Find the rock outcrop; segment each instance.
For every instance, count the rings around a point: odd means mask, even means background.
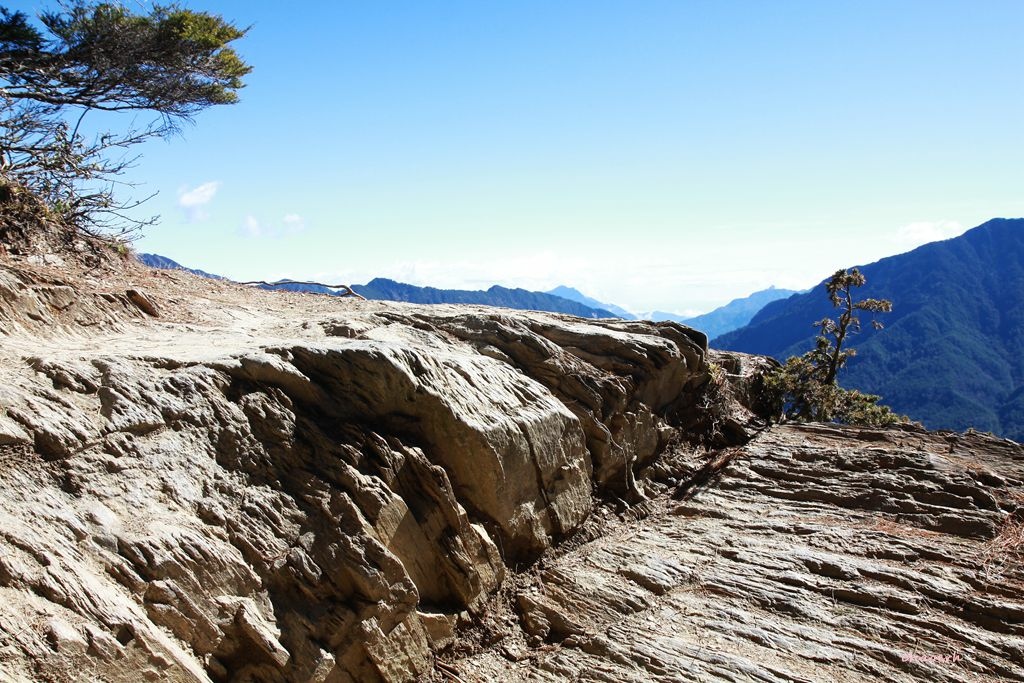
[[[760,418],[758,374],[772,364],[763,358],[709,351],[703,334],[676,324],[579,319],[561,315],[459,306],[417,306],[255,290],[178,273],[127,269],[77,273],[6,261],[0,272],[0,680],[170,681],[651,680],[1024,680],[1024,604],[1021,600],[1024,456],[1018,444],[977,436],[787,425],[768,429]]]
[[[730,450],[728,464],[698,491],[681,487],[687,495],[667,496],[649,504],[643,521],[613,519],[598,539],[545,563],[505,601],[491,605],[494,645],[453,663],[463,680],[558,681],[1019,681],[1024,679],[1024,450],[1017,444],[984,436],[928,433],[918,429],[883,430],[817,425],[788,425],[767,430],[744,447]]]
[[[645,497],[634,476],[664,448],[708,378],[704,335],[674,324],[625,323],[486,309],[402,306],[292,294],[249,292],[232,285],[203,283],[210,293],[181,292],[196,281],[185,274],[137,274],[128,282],[65,283],[37,270],[2,269],[4,343],[0,406],[0,632],[4,640],[0,666],[13,678],[59,680],[75,675],[106,680],[407,680],[432,670],[434,652],[452,643],[457,626],[472,623],[512,566],[526,565],[589,519],[597,496]]]

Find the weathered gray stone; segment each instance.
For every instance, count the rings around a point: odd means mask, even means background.
[[[952,449],[945,435],[914,429],[868,430],[819,425],[773,427],[733,454],[717,479],[690,492],[682,506],[663,499],[641,523],[625,516],[600,538],[559,557],[520,590],[511,606],[521,614],[520,626],[507,629],[497,645],[453,664],[466,680],[551,681],[674,681],[678,680],[837,681],[1024,681],[1024,603],[1020,593],[1024,572],[1020,554],[993,540],[993,534],[1012,533],[1021,510],[1024,450],[1017,444],[980,436],[958,438]],[[997,518],[987,540],[953,527],[935,531],[933,520],[946,514],[984,529],[992,514]],[[876,492],[883,485],[894,494],[909,491],[907,507],[889,512],[878,511]],[[983,461],[987,476],[970,474]],[[992,509],[981,510],[966,501],[980,501]]]
[[[1024,456],[1017,444],[979,436],[811,425],[767,427],[758,380],[770,360],[708,351],[704,335],[672,323],[586,321],[560,315],[458,306],[426,307],[251,290],[176,273],[108,271],[95,282],[38,267],[0,263],[0,594],[0,677],[5,680],[338,681],[478,680],[607,681],[1024,680],[1024,572],[1011,540],[1023,513]],[[123,293],[143,290],[161,318],[146,317]]]
[[[674,435],[670,410],[705,380],[703,338],[680,327],[586,322],[555,315],[449,307],[428,308],[265,293],[166,275],[111,273],[104,292],[80,280],[41,285],[39,270],[2,266],[0,272],[0,322],[8,332],[0,357],[0,586],[0,635],[7,639],[0,672],[34,671],[42,681],[78,674],[105,680],[406,680],[432,671],[435,652],[453,646],[456,624],[489,619],[484,606],[507,578],[506,562],[528,563],[589,520],[596,493],[622,491]],[[460,332],[476,320],[495,338],[488,349]],[[161,323],[143,316],[126,294],[144,291]],[[552,387],[563,381],[589,404],[581,409]],[[30,616],[36,612],[53,615],[48,626]],[[603,468],[595,490],[594,462]],[[342,302],[345,310],[318,310]]]

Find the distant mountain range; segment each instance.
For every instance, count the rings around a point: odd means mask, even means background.
[[[709,339],[746,325],[761,308],[772,301],[788,297],[797,291],[770,287],[743,298],[734,299],[727,304],[704,314],[694,317],[681,316],[661,311],[653,311],[647,318],[654,321],[669,321],[678,322],[705,332]],[[610,311],[618,317],[633,321],[639,317],[616,305],[604,303],[583,294],[577,290],[563,285],[547,291],[551,294],[576,301],[588,306]]]
[[[353,290],[368,299],[397,301],[428,304],[453,303],[495,306],[525,310],[535,310],[562,313],[588,318],[613,318],[618,316],[610,310],[586,305],[577,301],[547,293],[493,286],[485,291],[453,290],[414,286],[383,278],[377,278],[364,285],[352,285]],[[179,269],[205,277],[224,279],[220,276],[185,267],[169,258],[154,254],[143,253],[136,255],[139,261],[151,267],[165,269]],[[280,289],[328,294],[338,294],[334,290],[317,285],[295,284],[282,284],[265,289]]]
[[[619,317],[609,310],[588,306],[576,301],[547,293],[536,292],[518,288],[512,289],[495,285],[486,290],[454,290],[415,286],[382,278],[376,278],[365,285],[353,285],[352,289],[368,299],[386,300],[430,304],[449,303],[485,305],[519,309],[566,313],[587,318],[610,318]]]
[[[857,292],[857,298],[888,298],[895,304],[893,312],[879,317],[886,327],[878,332],[869,325],[849,343],[858,350],[840,378],[841,385],[882,395],[884,403],[930,427],[961,430],[972,427],[1024,442],[1024,219],[993,219],[956,238],[925,245],[909,252],[860,267],[868,283]],[[812,323],[834,312],[821,285],[811,291],[767,304],[746,326],[718,337],[711,342],[717,348],[771,355],[781,360],[810,349],[816,332]]]
[[[155,254],[142,253],[135,256],[138,260],[148,266],[155,268],[169,270],[182,270],[193,274],[212,279],[226,279],[221,276],[207,272],[202,270],[189,268],[182,265],[173,260],[163,256]]]
[[[705,332],[710,339],[744,326],[767,304],[773,301],[785,298],[797,293],[797,291],[771,287],[758,291],[746,297],[734,299],[727,304],[704,314],[694,317],[683,317],[658,311],[651,314],[651,319],[656,321],[665,320],[676,321]]]
[[[364,285],[353,285],[351,289],[369,299],[431,304],[442,303],[456,303],[497,306],[525,310],[538,310],[564,313],[590,318],[607,318],[616,317],[628,320],[637,320],[638,316],[617,305],[603,302],[588,296],[574,288],[562,285],[546,292],[507,288],[495,285],[487,290],[454,290],[415,286],[383,278],[377,278]],[[706,314],[689,318],[659,311],[650,314],[649,319],[656,321],[675,321],[694,327],[706,333],[711,338],[745,325],[762,306],[771,301],[792,295],[793,291],[771,287],[746,297],[735,300]],[[186,267],[169,258],[155,254],[142,253],[136,256],[141,262],[155,268],[184,270],[204,277],[225,279],[218,275]],[[323,286],[303,284],[281,284],[264,289],[279,289],[310,292],[333,295],[339,292]]]
[[[924,245],[910,252],[859,267],[868,280],[856,297],[888,298],[894,302],[894,312],[880,316],[886,327],[878,332],[868,324],[850,343],[858,350],[839,379],[844,386],[882,395],[884,403],[929,427],[961,430],[971,427],[1024,442],[1024,219],[994,219],[956,238]],[[803,294],[773,287],[736,300],[705,315],[688,318],[655,311],[653,320],[675,320],[707,332],[714,348],[770,355],[782,360],[810,349],[816,332],[813,322],[834,313],[821,285]],[[625,309],[593,299],[572,288],[563,285],[545,293],[495,286],[485,291],[446,290],[405,284],[380,277],[353,289],[367,298],[422,303],[463,303],[566,313],[589,318],[610,317],[637,318]],[[210,278],[219,276],[182,266],[159,255],[139,254],[140,261],[157,268],[178,268]],[[287,288],[332,294],[332,290],[305,285],[282,285]]]
[[[562,285],[546,292],[549,294],[571,300],[592,308],[609,311],[617,317],[627,320],[636,320],[637,316],[622,308],[613,304],[604,303],[585,295],[578,290],[567,286]]]

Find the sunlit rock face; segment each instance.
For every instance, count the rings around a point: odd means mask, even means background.
[[[1019,444],[987,436],[927,432],[920,428],[874,429],[828,425],[782,425],[766,430],[743,447],[726,450],[728,464],[693,488],[684,476],[676,494],[650,501],[620,516],[606,515],[598,538],[546,562],[507,599],[491,605],[495,644],[455,663],[464,680],[553,681],[992,681],[1024,681],[1024,451]],[[701,473],[704,459],[682,459],[676,471]],[[514,628],[502,628],[506,615],[513,615]]]
[[[705,337],[680,325],[574,319],[568,316],[452,306],[418,307],[246,290],[177,273],[122,275],[124,282],[51,281],[43,271],[10,267],[3,270],[3,359],[0,389],[0,632],[6,641],[0,671],[16,680],[59,680],[70,675],[115,681],[170,680],[406,681],[433,670],[435,652],[453,643],[457,628],[475,621],[512,567],[525,566],[587,521],[600,497],[644,499],[646,485],[636,475],[660,455],[683,422],[694,419],[696,397],[708,380]]]
[[[707,350],[704,335],[676,324],[606,320],[468,306],[416,306],[247,289],[182,273],[124,269],[101,273],[0,260],[0,681],[291,681],[536,680],[985,681],[1024,680],[1024,550],[1024,453],[1018,444],[988,436],[817,425],[766,425],[763,374],[775,364],[764,357]]]

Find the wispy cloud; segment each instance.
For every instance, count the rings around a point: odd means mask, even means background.
[[[938,221],[918,221],[901,226],[892,237],[893,242],[907,248],[913,248],[930,242],[952,238],[963,233],[966,229],[959,222],[944,220]]]
[[[179,189],[178,200],[178,206],[183,209],[189,220],[195,222],[206,220],[210,217],[206,211],[207,205],[213,200],[221,184],[219,181],[210,181],[190,189],[186,188]]]
[[[282,219],[284,231],[289,234],[300,232],[305,229],[305,221],[299,214],[288,214]]]
[[[243,236],[251,238],[266,238],[277,239],[297,234],[306,229],[305,219],[297,214],[286,214],[280,222],[270,223],[263,221],[252,215],[247,215],[241,225],[240,231]]]
[[[242,226],[242,232],[246,237],[258,238],[262,236],[262,227],[259,221],[253,215],[248,215],[244,220]]]

